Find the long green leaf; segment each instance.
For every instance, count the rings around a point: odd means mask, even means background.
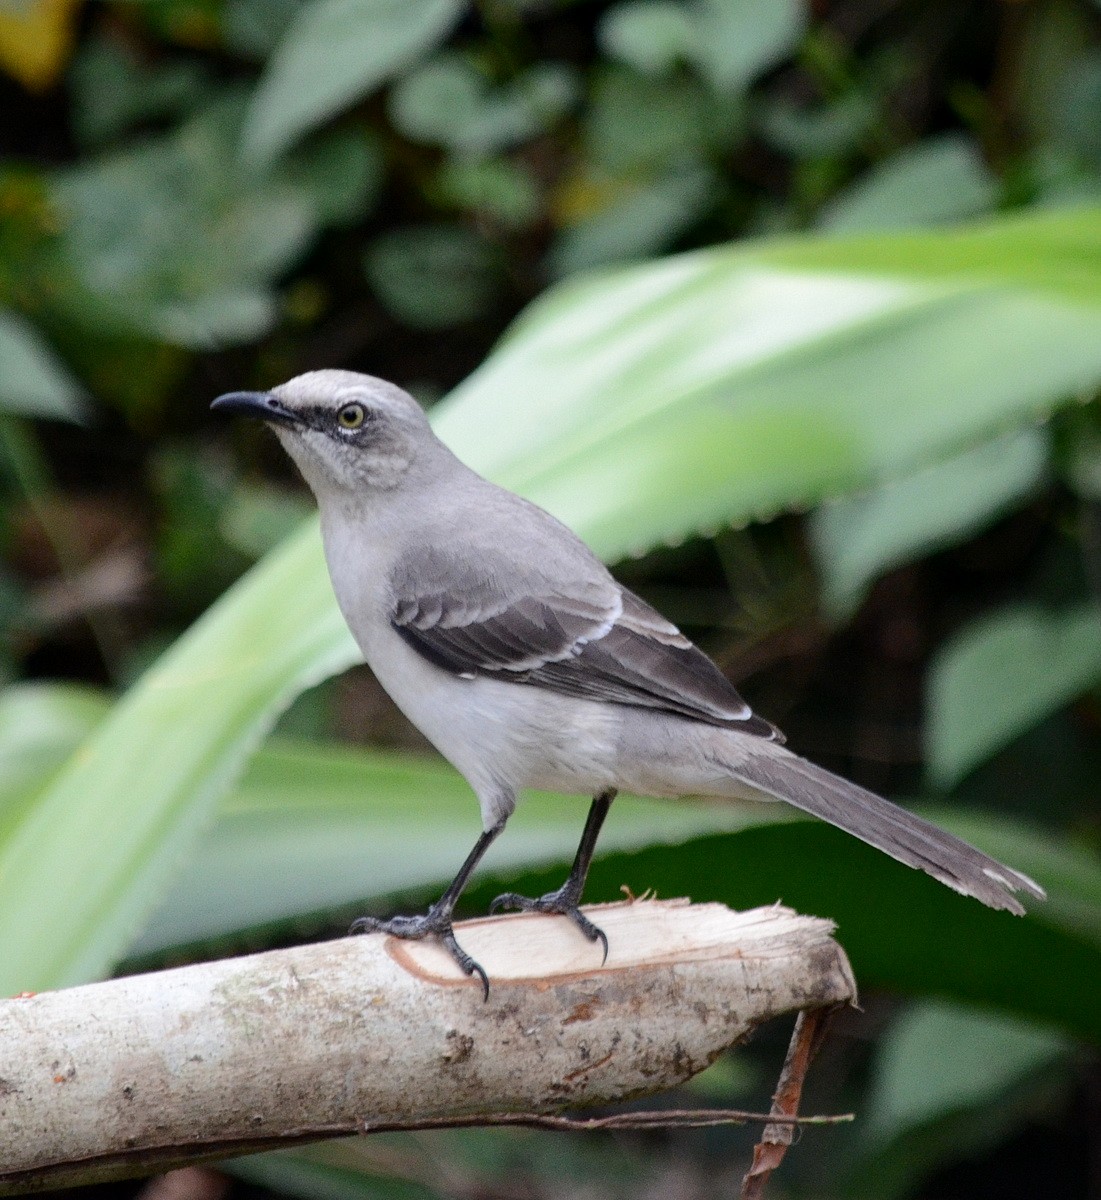
[[[490,360],[440,408],[436,428],[471,465],[549,506],[608,558],[913,470],[1050,409],[1068,394],[1101,382],[1101,210],[992,223],[961,233],[723,247],[567,286],[533,307]],[[5,930],[0,992],[47,987],[100,974],[116,959],[220,795],[281,707],[297,690],[352,661],[355,653],[335,611],[312,523],[230,593],[136,686],[0,847],[0,922]]]
[[[929,675],[927,750],[930,777],[935,784],[946,789],[1021,733],[1078,696],[1101,677],[1101,611],[1090,603],[1061,613],[1020,606],[985,615],[940,648]]]
[[[841,835],[800,817],[785,806],[670,803],[622,797],[612,810],[590,892],[591,899],[616,899],[619,882],[748,906],[781,897],[838,917],[863,982],[917,992],[928,989],[923,963],[931,938],[939,956],[934,966],[938,992],[976,1003],[1017,1011],[1101,1040],[1101,1027],[1089,1019],[1101,955],[1101,869],[1094,856],[1045,833],[986,815],[929,814],[953,831],[1043,881],[1050,897],[1023,922],[987,913]],[[305,914],[340,914],[354,904],[390,907],[393,893],[432,895],[450,875],[477,828],[476,804],[456,772],[433,759],[276,740],[257,752],[133,950],[158,955],[196,941],[251,942],[258,927],[298,925]],[[64,756],[104,718],[105,699],[85,689],[38,685],[8,689],[0,702],[0,810],[57,770]],[[577,799],[533,795],[525,800],[486,864],[498,882],[481,882],[468,907],[475,913],[505,881],[533,893],[560,878],[573,851],[584,811]],[[1060,966],[1059,985],[1053,989],[1029,981],[1046,974],[1042,957],[1052,952]],[[983,941],[961,943],[960,923],[978,922]],[[801,828],[766,828],[796,819]]]
[[[439,407],[436,428],[461,458],[555,512],[609,560],[698,533],[905,474],[1037,416],[1065,397],[1096,385],[1101,375],[1101,211],[987,224],[967,233],[816,239],[710,250],[564,286],[532,306],[497,352]]]
[[[836,916],[863,983],[921,993],[932,975],[943,994],[1066,1026],[1101,1041],[1101,1017],[1093,1001],[1101,959],[1101,867],[1093,856],[1056,836],[987,814],[930,813],[934,820],[1043,882],[1050,897],[1022,920],[987,911],[840,833],[800,816],[784,805],[691,804],[621,797],[612,809],[588,895],[591,900],[617,899],[620,885],[747,906],[782,899],[823,915]],[[467,785],[445,764],[401,755],[272,742],[254,759],[136,947],[138,954],[158,953],[200,940],[240,939],[258,926],[294,923],[306,913],[344,912],[354,903],[389,907],[394,893],[429,897],[449,879],[478,828],[476,806]],[[576,799],[536,794],[526,798],[489,856],[466,908],[478,913],[505,884],[536,894],[560,883],[579,835],[585,806]],[[1058,987],[1034,984],[1049,950],[1061,965]]]
[[[4,947],[0,962],[0,994],[62,986],[102,974],[125,947],[148,910],[154,891],[175,867],[250,751],[255,748],[280,708],[301,690],[356,660],[357,652],[329,597],[313,529],[294,537],[233,590],[166,653],[118,705],[57,778],[0,843],[0,910]]]
[[[972,818],[965,826],[941,809],[922,814],[955,832],[967,832],[982,848],[995,851],[1003,836],[1014,840],[1019,848],[1013,864],[1049,885],[1044,867],[1055,858],[1065,860],[1057,875],[1060,886],[1076,886],[1077,921],[1070,923],[1044,903],[1035,903],[1025,918],[995,912],[894,861],[835,828],[816,821],[749,827],[738,832],[699,837],[678,847],[660,846],[605,855],[594,863],[585,897],[592,902],[617,899],[624,884],[637,894],[652,886],[663,897],[688,895],[698,902],[717,900],[739,909],[781,900],[800,911],[832,918],[861,985],[915,994],[934,993],[1056,1025],[1101,1045],[1101,1010],[1097,1003],[1097,979],[1101,977],[1101,873],[1095,862],[1086,876],[1077,874],[1082,855],[1044,832],[1023,830],[992,817]],[[536,895],[561,883],[561,868],[479,880],[466,899],[472,911],[482,911],[496,893],[508,889]]]
[[[952,1112],[992,1102],[1022,1075],[1067,1054],[1070,1048],[1064,1037],[1027,1023],[997,1019],[959,1006],[932,1001],[911,1008],[890,1028],[879,1054],[869,1111],[871,1133],[882,1142],[907,1130]]]
[[[480,829],[477,803],[467,783],[443,761],[377,751],[369,753],[274,740],[256,756],[133,949],[139,955],[199,941],[224,938],[255,926],[288,921],[312,912],[341,910],[353,902],[433,889],[453,876]],[[665,802],[621,795],[600,838],[602,851],[682,842],[705,833],[728,831],[792,816],[781,806]],[[577,843],[586,812],[584,799],[535,793],[527,795],[487,858],[487,868],[498,872],[569,863]]]
[[[254,96],[242,138],[244,157],[252,167],[269,162],[300,136],[368,93],[443,40],[465,6],[458,0],[309,0],[292,20],[270,62]]]
[[[1045,429],[1026,427],[899,479],[891,480],[876,489],[824,504],[811,515],[809,532],[823,578],[823,605],[836,622],[852,616],[872,581],[884,571],[961,539],[1004,513],[1040,483],[1047,463],[1049,438]]]
[[[34,327],[14,313],[0,309],[0,409],[24,415],[79,421],[86,414],[83,390],[60,359]]]

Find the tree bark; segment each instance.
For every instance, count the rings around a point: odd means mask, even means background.
[[[488,1001],[439,946],[373,934],[0,1001],[0,1194],[95,1182],[307,1140],[452,1121],[466,1125],[501,1114],[548,1113],[660,1091],[694,1075],[763,1022],[782,1013],[849,1002],[856,996],[850,967],[827,922],[777,906],[737,914],[718,904],[642,901],[588,909],[610,938],[609,961],[568,922],[532,913],[467,922],[456,928],[460,942],[487,970],[492,985]]]

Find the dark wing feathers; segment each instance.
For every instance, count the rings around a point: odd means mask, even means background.
[[[455,612],[430,601],[410,608],[408,604],[394,610],[393,622],[399,633],[433,663],[462,676],[491,672],[524,672],[573,653],[573,648],[586,637],[598,636],[608,623],[607,613],[574,605],[575,612],[556,606],[545,597],[523,596],[501,610],[469,612],[464,621],[455,620]]]
[[[756,716],[713,662],[650,606],[599,570],[568,593],[535,572],[524,578],[524,587],[511,575],[508,588],[485,571],[450,564],[438,553],[423,556],[393,580],[392,624],[408,644],[441,669],[468,678],[482,675],[517,683],[542,686],[566,695],[660,710],[778,740],[783,738],[771,724]]]
[[[779,734],[771,724],[756,716],[735,689],[709,658],[690,643],[675,645],[616,623],[604,638],[587,644],[576,657],[547,664],[531,674],[535,680],[558,691],[641,707],[660,709],[720,726],[734,726],[743,731],[774,738]]]

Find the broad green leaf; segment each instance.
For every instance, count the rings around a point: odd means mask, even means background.
[[[808,239],[718,248],[563,286],[533,307],[487,362],[436,411],[436,428],[470,465],[552,509],[608,558],[909,472],[1050,410],[1067,396],[1101,381],[1101,212],[1089,211],[990,223],[954,233],[829,240]],[[0,848],[0,922],[6,930],[0,992],[46,987],[102,973],[117,958],[252,748],[293,693],[354,660],[354,652],[335,608],[312,522],[229,593],[130,693]]]
[[[975,144],[961,135],[949,134],[919,142],[878,164],[833,200],[821,213],[820,226],[833,231],[863,231],[935,225],[962,220],[990,210],[997,201],[997,181],[984,163]]]
[[[1101,869],[1093,855],[1048,834],[984,815],[927,814],[956,833],[1044,882],[1050,897],[1022,922],[982,910],[848,838],[777,805],[692,804],[622,799],[618,800],[603,836],[590,899],[616,899],[620,883],[744,906],[783,899],[837,917],[863,983],[921,993],[928,987],[922,962],[932,953],[938,988],[942,993],[1055,1022],[1101,1041],[1093,995],[1101,949]],[[447,881],[477,827],[476,805],[465,783],[443,763],[382,752],[362,752],[278,741],[259,750],[134,950],[154,954],[198,939],[251,940],[256,926],[298,925],[308,912],[343,913],[365,902],[377,911],[391,907],[396,892],[431,895]],[[97,693],[56,684],[11,688],[0,700],[0,763],[17,784],[39,785],[104,716],[107,700]],[[506,882],[533,892],[551,885],[567,870],[585,809],[579,799],[532,796],[524,801],[487,864],[499,879],[482,883],[466,908],[475,913]],[[1047,987],[1044,957],[1059,965],[1058,986]]]
[[[242,135],[242,154],[251,167],[267,164],[301,136],[371,91],[442,41],[465,6],[460,0],[331,0],[311,0],[290,22],[258,85]]]
[[[807,6],[800,0],[698,0],[697,41],[694,53],[702,71],[717,90],[743,90],[757,77],[789,56],[801,39],[807,19]]]
[[[451,878],[481,829],[477,803],[467,783],[443,761],[376,751],[368,753],[275,741],[258,753],[132,951],[138,954],[234,934],[250,927],[290,921],[300,914],[342,909],[353,902],[431,888]],[[700,835],[790,817],[790,810],[777,806],[661,802],[622,795],[616,802],[600,839],[602,851],[678,842]],[[501,872],[571,861],[587,811],[587,798],[529,794],[486,859],[487,869]]]
[[[378,174],[372,145],[355,136],[330,135],[269,171],[244,170],[234,157],[244,106],[242,96],[232,93],[222,96],[173,131],[59,171],[52,181],[52,196],[62,224],[57,246],[64,286],[50,285],[62,317],[102,336],[138,336],[193,348],[254,338],[267,329],[276,313],[275,281],[311,241],[322,224],[346,219],[364,206]]]
[[[714,190],[714,178],[706,168],[681,166],[660,178],[628,187],[610,206],[562,231],[556,239],[549,256],[549,269],[557,278],[601,266],[645,257],[667,247],[702,215],[711,201]]]
[[[486,160],[451,161],[443,165],[437,181],[442,197],[455,207],[481,214],[508,229],[527,228],[541,218],[541,196],[534,172],[523,163],[507,158]]]
[[[364,270],[373,290],[387,309],[404,324],[421,329],[442,328],[474,320],[489,310],[499,289],[500,264],[493,246],[471,229],[461,225],[437,224],[389,228],[369,245],[364,256]]]
[[[56,354],[30,324],[14,313],[0,310],[0,410],[31,416],[64,419],[78,422],[84,414],[83,391]]]
[[[694,13],[687,5],[669,0],[627,0],[607,10],[598,23],[597,34],[601,48],[606,54],[643,73],[663,74],[680,62],[694,57],[698,39],[698,31]]]
[[[680,74],[665,80],[639,75],[623,68],[600,68],[593,76],[585,115],[582,159],[586,178],[597,187],[597,194],[586,199],[575,214],[568,204],[558,219],[568,224],[593,206],[600,207],[600,187],[639,181],[701,161],[717,144],[725,144],[741,135],[740,101],[717,106],[697,82]]]
[[[617,899],[624,884],[637,894],[652,886],[660,896],[689,896],[697,902],[717,900],[739,909],[781,900],[799,911],[832,918],[862,987],[883,987],[909,994],[935,993],[1054,1025],[1101,1044],[1101,1021],[1096,982],[1101,975],[1101,869],[1095,864],[1075,901],[1090,913],[1091,937],[1067,925],[1042,902],[1033,903],[1024,919],[990,910],[821,822],[801,820],[697,838],[678,847],[662,846],[604,855],[594,863],[585,895],[589,903]],[[550,870],[478,880],[466,898],[469,911],[482,912],[493,896],[506,889],[537,895],[561,883],[562,866]],[[1063,849],[1048,831],[1016,829],[1017,841],[1037,852],[1019,854],[1011,863],[1048,886],[1043,860]],[[970,818],[965,830],[984,849],[994,849],[998,836],[1014,827],[991,816]],[[935,809],[922,814],[956,833],[964,829],[950,812]],[[1072,869],[1061,872],[1064,879],[1072,879]]]
[[[824,503],[811,516],[809,528],[815,555],[823,576],[823,605],[834,621],[846,619],[859,606],[869,585],[880,574],[911,559],[963,539],[1009,509],[1040,483],[1047,463],[1049,439],[1044,429],[1027,427],[905,477],[891,480],[874,490]]]
[[[91,688],[70,684],[21,683],[0,691],[0,842],[6,836],[45,781],[61,767],[68,756],[105,716],[110,704],[105,695]]]
[[[992,911],[822,823],[792,816],[786,805],[762,806],[756,811],[733,808],[726,818],[742,829],[704,834],[707,823],[724,819],[696,806],[654,802],[622,817],[614,810],[586,891],[587,902],[620,900],[624,885],[637,895],[652,887],[662,897],[687,896],[698,902],[717,900],[739,909],[781,901],[801,911],[832,918],[863,987],[883,987],[908,994],[936,994],[1046,1022],[1101,1045],[1101,1013],[1096,1002],[1096,981],[1101,971],[1101,867],[1087,855],[1050,834],[989,816],[972,816],[964,823],[943,809],[922,814],[996,854],[1011,845],[1008,861],[1049,887],[1053,903],[1035,902],[1024,919]],[[348,890],[339,904],[322,901],[339,926],[363,904],[373,912],[415,911],[436,896],[455,871],[477,829],[469,798],[448,791],[432,817],[429,797],[423,794],[414,818],[402,826],[399,815],[379,807],[375,824],[323,790],[319,808],[231,810],[209,836],[189,875],[190,883],[220,889],[209,897],[172,893],[188,909],[183,917],[161,912],[140,944],[146,956],[202,930],[219,942],[242,933],[230,906],[241,901],[234,878],[254,855],[267,875],[256,882],[267,898],[247,897],[252,914],[266,918],[277,913],[281,886],[308,904],[325,888],[313,877],[320,847],[326,844]],[[463,903],[463,914],[483,914],[494,896],[507,889],[535,896],[561,885],[583,818],[583,804],[535,800],[530,815],[522,804],[486,871],[478,873]],[[217,844],[222,829],[229,831],[236,859]],[[215,911],[222,888],[227,889],[221,915]],[[401,880],[388,856],[404,867]],[[210,852],[209,870],[199,859]]]
[[[19,823],[0,842],[0,909],[5,951],[0,960],[0,994],[62,986],[99,975],[125,948],[165,879],[194,842],[196,834],[278,712],[296,693],[356,660],[356,651],[330,597],[313,526],[286,543],[182,637],[124,698]]]
[[[1024,607],[1010,608],[982,617],[941,647],[931,668],[928,687],[926,747],[930,778],[939,787],[947,788],[1031,726],[1076,697],[1101,678],[1101,614],[1093,604],[1060,612]]]
[[[704,251],[564,285],[530,307],[495,354],[437,410],[437,430],[462,459],[555,512],[609,559],[745,520],[908,473],[1043,413],[1063,398],[1101,380],[1101,213],[1095,211],[979,225],[970,231],[840,239],[805,239]]]
[[[1033,904],[1024,920],[990,912],[838,832],[806,819],[786,806],[656,801],[618,798],[601,839],[589,900],[616,900],[621,885],[747,906],[783,899],[807,911],[836,917],[862,983],[922,993],[932,977],[943,994],[1053,1022],[1101,1041],[1101,1015],[1094,1004],[1095,980],[1101,964],[1101,867],[1095,856],[1055,835],[987,814],[927,813],[930,819],[1040,880],[1049,892],[1049,901]],[[256,927],[297,925],[305,914],[348,914],[352,905],[392,912],[398,893],[413,907],[439,894],[478,831],[477,808],[467,785],[444,763],[379,752],[360,752],[275,741],[258,753],[134,950],[146,955],[200,940],[246,939]],[[586,804],[577,798],[527,795],[480,872],[464,910],[477,914],[505,884],[536,894],[561,882],[578,839]],[[1044,955],[1059,964],[1060,979],[1048,985]]]
[[[1071,1047],[1063,1036],[1030,1023],[990,1015],[943,1002],[929,1001],[910,1007],[890,1029],[880,1049],[871,1098],[868,1104],[869,1130],[880,1142],[898,1136],[914,1126],[930,1122],[950,1113],[996,1101],[1000,1094],[1021,1078],[1067,1055]]]
[[[492,87],[484,74],[466,56],[453,52],[445,52],[395,83],[389,99],[389,115],[396,128],[411,140],[446,146],[460,156],[476,159],[529,140],[555,120],[574,102],[578,86],[571,70],[561,64],[547,63],[530,68],[505,86]]]
[[[883,1035],[870,1090],[859,1109],[866,1118],[866,1136],[858,1150],[859,1162],[841,1190],[843,1195],[860,1196],[872,1194],[887,1200],[915,1195],[921,1182],[953,1163],[974,1159],[1007,1141],[1017,1130],[1049,1121],[1069,1103],[1073,1080],[1073,1048],[1065,1037],[1043,1026],[942,1001],[927,1001],[907,1009]]]

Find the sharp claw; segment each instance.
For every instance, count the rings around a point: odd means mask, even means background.
[[[441,934],[441,940],[465,974],[469,976],[477,975],[482,983],[483,997],[484,1002],[488,1001],[489,993],[489,979],[483,968],[460,947],[449,926],[446,932]]]
[[[589,920],[580,910],[577,896],[563,889],[537,898],[530,898],[514,893],[505,893],[498,896],[492,901],[489,911],[493,913],[502,908],[510,908],[524,911],[566,916],[575,924],[589,941],[601,943],[603,951],[602,966],[607,962],[609,943],[603,931]]]
[[[473,962],[467,974],[475,974],[481,979],[483,994],[483,1002],[487,1004],[489,997],[489,982],[487,974],[481,966],[477,963]]]
[[[423,916],[398,916],[387,919],[368,917],[357,918],[350,927],[350,933],[381,932],[400,939],[417,940],[435,934],[467,977],[477,975],[482,985],[483,1000],[487,1001],[489,994],[489,979],[483,968],[462,949],[454,935],[449,910],[445,913],[433,909]]]

